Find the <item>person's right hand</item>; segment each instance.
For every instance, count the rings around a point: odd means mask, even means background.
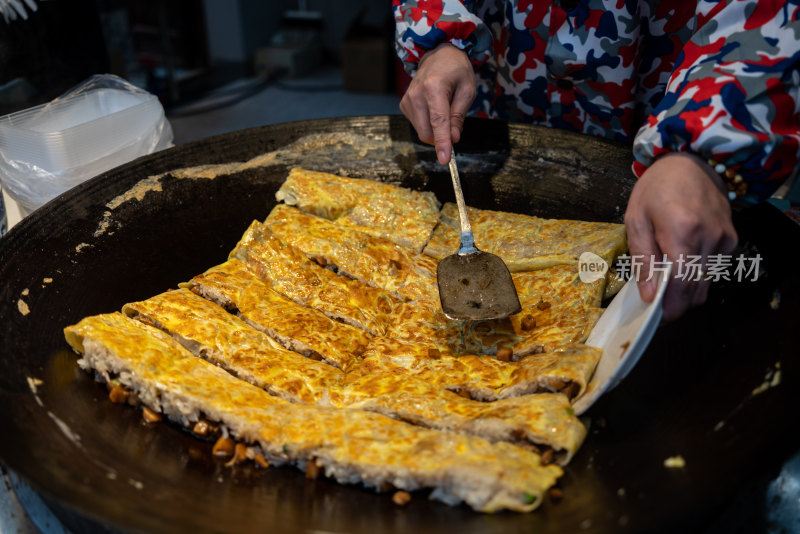
[[[477,82],[471,63],[466,53],[447,42],[429,51],[422,57],[417,71],[400,103],[400,109],[411,122],[421,141],[434,145],[439,162],[445,165],[449,162],[452,144],[459,141],[465,118],[475,98]]]
[[[642,277],[638,282],[639,293],[645,302],[651,302],[656,294],[655,279],[648,280],[652,261],[660,261],[663,255],[674,262],[697,257],[701,266],[706,265],[712,256],[730,254],[737,242],[737,234],[732,222],[731,209],[727,194],[727,189],[720,178],[706,162],[698,157],[687,153],[670,153],[659,158],[646,170],[633,187],[625,214],[625,221],[631,257],[642,257]],[[663,321],[668,322],[680,317],[689,307],[698,306],[706,300],[710,283],[701,273],[698,280],[687,279],[678,273],[678,263],[666,291],[663,302]]]

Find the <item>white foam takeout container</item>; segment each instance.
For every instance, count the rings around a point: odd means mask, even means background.
[[[0,118],[0,148],[6,160],[23,161],[50,171],[76,167],[115,151],[154,127],[163,116],[163,108],[155,95],[144,93],[133,93],[110,88],[96,90],[38,106]]]
[[[72,91],[48,103],[0,117],[0,183],[24,216],[56,196],[87,179],[139,157],[170,146],[172,142],[172,132],[161,104],[156,96],[133,86],[120,78],[110,75],[96,75]]]

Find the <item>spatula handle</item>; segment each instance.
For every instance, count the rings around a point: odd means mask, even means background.
[[[469,221],[456,163],[454,150],[451,150],[451,157],[449,163],[449,167],[459,213],[461,232],[461,245],[457,254],[468,254],[477,252],[477,248],[474,245],[474,238],[470,222]]]

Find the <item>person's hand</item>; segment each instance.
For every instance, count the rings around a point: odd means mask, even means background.
[[[633,188],[625,215],[625,220],[631,258],[643,255],[642,268],[638,286],[642,299],[649,303],[655,297],[655,280],[646,281],[652,260],[661,261],[663,253],[674,263],[682,254],[684,259],[694,255],[701,256],[700,265],[705,265],[710,254],[729,254],[737,244],[737,236],[732,223],[730,205],[721,179],[704,161],[692,155],[681,153],[667,154],[656,160],[637,182]],[[669,282],[663,302],[664,322],[676,319],[690,307],[702,304],[707,297],[709,283],[703,274],[700,281],[683,280],[675,277]]]
[[[469,59],[466,53],[450,44],[445,43],[429,51],[422,57],[417,71],[400,103],[400,109],[411,122],[421,141],[434,145],[440,163],[447,164],[450,158],[452,144],[459,141],[465,118],[476,96],[476,77]]]

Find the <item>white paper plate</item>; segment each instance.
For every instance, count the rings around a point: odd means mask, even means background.
[[[585,344],[603,349],[603,354],[585,393],[572,405],[577,415],[587,410],[600,396],[612,389],[622,381],[636,364],[652,338],[660,322],[662,315],[662,300],[671,274],[671,264],[666,264],[665,270],[654,274],[657,285],[656,295],[651,303],[646,303],[641,299],[636,283],[630,279],[614,298],[594,327]]]

